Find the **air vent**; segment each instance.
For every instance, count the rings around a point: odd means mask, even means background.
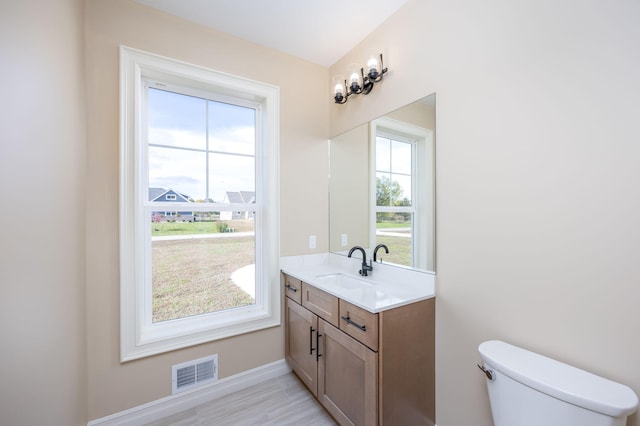
[[[218,377],[218,354],[172,366],[172,394],[178,393],[187,390],[215,381]]]

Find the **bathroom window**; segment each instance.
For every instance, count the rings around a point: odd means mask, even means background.
[[[121,230],[121,360],[125,361],[277,325],[280,320],[278,258],[278,207],[277,156],[278,88],[122,47],[121,52]]]
[[[431,131],[389,118],[382,118],[372,122],[371,127],[372,178],[371,193],[371,216],[370,246],[374,247],[378,244],[386,244],[391,253],[382,255],[384,261],[405,266],[433,270],[433,265],[428,265],[428,252],[434,248],[428,246],[424,241],[429,239],[414,237],[433,231],[433,218],[429,204],[433,197],[433,143]]]
[[[375,168],[376,196],[375,241],[376,245],[383,243],[390,249],[389,255],[385,255],[389,261],[406,266],[413,266],[414,251],[412,243],[414,239],[413,230],[415,207],[413,203],[415,183],[414,175],[415,149],[415,141],[389,132],[379,128],[376,137],[376,159]]]

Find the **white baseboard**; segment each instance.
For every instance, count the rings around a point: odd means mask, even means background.
[[[224,396],[288,373],[291,371],[284,359],[216,381],[209,385],[163,398],[117,413],[87,422],[89,426],[134,426],[155,421],[194,407],[198,405]]]

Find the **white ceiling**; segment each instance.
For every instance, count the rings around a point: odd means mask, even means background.
[[[137,2],[183,18],[194,22],[295,56],[328,67],[336,62],[403,5],[408,0],[198,0],[134,0]]]

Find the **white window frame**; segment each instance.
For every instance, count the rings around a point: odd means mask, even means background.
[[[279,230],[279,89],[274,86],[246,79],[123,46],[120,49],[120,246],[121,362],[140,358],[224,338],[280,325]],[[256,304],[235,309],[156,323],[152,323],[146,286],[150,257],[145,246],[150,224],[142,204],[147,186],[145,130],[141,108],[144,104],[144,81],[148,79],[158,79],[198,90],[212,91],[219,95],[240,98],[257,105],[257,120],[261,122],[262,133],[257,136],[256,153],[256,194],[262,194],[260,202],[251,205],[251,210],[256,212]],[[196,205],[189,203],[188,210],[199,210]],[[170,208],[180,209],[179,203],[172,203]],[[233,211],[238,209],[238,204],[226,207]]]
[[[412,242],[412,267],[425,270],[435,270],[433,263],[435,247],[434,196],[434,139],[432,130],[420,127],[388,117],[382,117],[370,123],[370,189],[370,227],[369,231],[370,247],[374,247],[376,243],[376,213],[384,211],[402,212],[403,211],[413,213]],[[376,196],[376,139],[378,135],[385,137],[395,137],[401,141],[410,140],[415,141],[412,158],[412,207],[377,207]],[[427,238],[416,238],[416,235],[422,235]]]

